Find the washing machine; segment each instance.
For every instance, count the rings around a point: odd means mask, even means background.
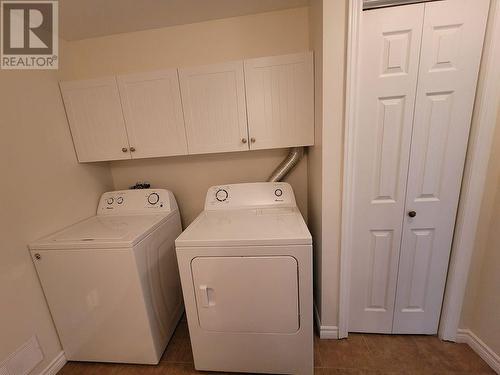
[[[146,189],[106,192],[101,196],[96,215],[28,245],[67,360],[153,364],[158,363],[183,312],[182,296],[174,245],[175,238],[181,233],[181,223],[177,204],[172,192],[161,189]]]
[[[313,373],[313,339],[312,238],[296,205],[293,190],[288,183],[279,182],[275,183],[251,183],[213,186],[207,192],[204,210],[176,240],[176,250],[196,370],[261,373],[280,373],[308,375]]]

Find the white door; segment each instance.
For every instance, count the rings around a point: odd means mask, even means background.
[[[258,58],[245,60],[245,77],[248,118],[248,124],[251,149],[279,148],[314,144],[314,83],[313,60],[312,52],[302,53],[280,56]]]
[[[396,287],[402,216],[404,209],[407,170],[410,148],[413,110],[418,70],[418,62],[424,5],[418,4],[363,12],[361,20],[359,70],[358,78],[359,86],[357,102],[357,126],[359,130],[355,138],[355,175],[353,224],[354,222],[352,257],[350,314],[349,331],[391,333]]]
[[[156,157],[187,154],[187,146],[181,101],[177,70],[171,69],[156,72],[122,75],[117,77],[132,158]]]
[[[189,154],[248,150],[248,139],[244,80],[243,65],[242,61],[217,64],[207,66],[179,69],[179,75],[185,120]]]
[[[363,12],[361,22],[360,69],[358,75],[359,93],[355,159],[355,190],[351,297],[349,331],[432,334],[437,332],[465,156],[489,1],[450,0]],[[391,91],[407,77],[403,87],[410,95]],[[390,107],[400,103],[409,108],[409,118],[407,113]],[[388,29],[389,19],[400,24],[400,31]],[[416,44],[400,38],[401,33],[416,39]],[[420,61],[414,56],[420,49]],[[409,47],[407,52],[400,47]]]
[[[98,79],[67,82],[60,82],[60,86],[72,135],[79,162],[103,161],[107,160],[130,159],[129,147],[116,79],[112,77]]]
[[[269,333],[295,333],[299,328],[298,267],[297,260],[291,256],[270,256],[268,257],[196,257],[191,263],[199,323],[201,328],[210,331],[224,332]]]
[[[489,4],[489,0],[451,0],[426,3],[414,121],[406,200],[406,213],[404,217],[393,333],[406,333],[433,334],[437,331],[446,277],[470,126]],[[416,212],[416,217],[407,216],[410,211]]]

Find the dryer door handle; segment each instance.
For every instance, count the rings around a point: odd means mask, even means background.
[[[202,307],[206,307],[207,308],[215,305],[214,294],[214,289],[209,287],[206,285],[200,285],[199,287],[199,291],[200,303]]]

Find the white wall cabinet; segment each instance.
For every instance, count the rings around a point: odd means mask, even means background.
[[[185,118],[186,131],[188,142],[189,153],[205,153],[248,150],[248,141],[244,74],[242,61],[236,61],[199,67],[179,69],[179,75]]]
[[[173,69],[154,72],[122,75],[108,78],[60,83],[79,162],[97,161],[250,150],[312,145],[314,138],[313,53],[303,53],[230,62],[198,67]]]
[[[313,71],[313,56],[311,52],[297,54],[249,59],[244,62],[248,119],[248,125],[251,149],[279,148],[314,144],[314,129],[312,125],[314,121],[314,94]]]
[[[73,139],[79,162],[85,162],[130,159],[129,147],[117,84],[114,76],[100,79],[68,82],[61,82],[60,86]]]
[[[176,69],[161,71],[117,76],[117,78],[132,159],[139,158],[181,155],[187,153],[187,145],[177,71]]]

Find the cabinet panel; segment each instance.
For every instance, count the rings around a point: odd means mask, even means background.
[[[250,149],[278,148],[314,144],[314,93],[313,60],[312,52],[245,60],[245,79],[248,115],[249,135],[251,139]]]
[[[201,67],[179,69],[179,75],[183,107],[185,118],[189,154],[248,150],[246,109],[243,68],[243,62],[238,61]]]
[[[131,154],[132,158],[143,158],[187,154],[187,147],[177,70],[171,69],[162,71],[118,76],[118,83],[130,146],[133,150]]]
[[[73,139],[79,162],[99,161],[125,159],[130,159],[129,147],[116,79],[112,77],[99,79],[68,82],[61,82],[60,86]]]

